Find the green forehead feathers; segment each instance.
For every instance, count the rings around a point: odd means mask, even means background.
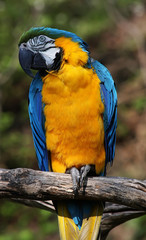
[[[53,39],[58,39],[56,38],[62,37],[71,38],[73,42],[78,42],[80,46],[84,51],[88,53],[88,46],[86,42],[85,42],[79,37],[75,34],[64,30],[54,29],[56,28],[34,27],[36,28],[32,28],[26,32],[24,32],[19,41],[19,46],[22,43],[26,42],[30,39],[34,38],[35,36],[44,35],[49,37]]]
[[[32,28],[26,32],[24,32],[19,41],[19,45],[24,42],[26,42],[30,39],[34,38],[35,36],[44,35],[48,36],[49,37],[54,39],[58,38],[62,36],[70,38],[72,38],[73,41],[80,42],[82,41],[78,36],[73,33],[62,30],[55,29],[51,28],[39,27],[37,28]]]

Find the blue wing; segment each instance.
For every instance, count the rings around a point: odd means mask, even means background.
[[[104,115],[103,117],[104,121],[105,139],[106,162],[105,167],[105,173],[103,174],[106,174],[106,166],[109,161],[111,165],[112,163],[114,158],[115,152],[116,136],[117,118],[117,93],[115,87],[114,82],[111,75],[106,67],[97,61],[92,59],[91,62],[91,63],[97,74],[101,82],[100,87],[101,85],[101,97],[105,107]]]
[[[29,111],[30,123],[32,130],[32,132],[34,143],[35,148],[38,161],[38,163],[40,170],[44,171],[48,171],[49,169],[48,164],[48,159],[49,153],[46,147],[46,140],[44,126],[45,118],[43,112],[43,108],[41,92],[43,83],[39,73],[37,73],[32,82],[30,87],[29,94],[29,105],[28,109]]]

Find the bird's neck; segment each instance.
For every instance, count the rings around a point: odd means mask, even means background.
[[[51,72],[43,78],[43,81],[46,86],[47,84],[48,90],[51,93],[57,94],[61,91],[67,93],[68,91],[68,94],[71,93],[79,91],[82,88],[86,88],[91,82],[93,73],[91,69],[87,69],[82,67],[83,66],[74,66],[70,64],[64,64],[61,69],[57,72]]]

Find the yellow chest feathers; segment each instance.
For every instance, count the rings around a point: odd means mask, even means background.
[[[105,161],[104,138],[104,129],[102,116],[104,111],[104,107],[100,95],[100,81],[95,73],[90,69],[84,68],[82,65],[88,60],[84,56],[82,62],[79,57],[71,62],[72,57],[64,55],[63,63],[61,68],[57,73],[51,72],[45,77],[43,79],[42,99],[45,104],[44,112],[46,119],[45,125],[46,131],[46,141],[47,147],[51,152],[51,162],[53,171],[60,172],[64,172],[69,168],[74,166],[79,168],[83,165],[88,164],[94,164],[96,168],[96,172],[99,173],[104,167]]]

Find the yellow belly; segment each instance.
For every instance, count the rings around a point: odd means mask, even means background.
[[[45,105],[44,112],[46,119],[45,125],[46,131],[46,139],[47,149],[51,151],[51,158],[52,170],[56,172],[60,172],[64,173],[67,169],[74,166],[78,168],[86,164],[93,164],[96,168],[96,173],[98,173],[104,168],[105,162],[104,135],[103,114],[104,106],[101,100],[100,91],[100,82],[97,76],[93,73],[91,69],[87,69],[82,67],[74,67],[66,64],[58,73],[49,73],[43,80],[44,82],[42,92],[42,98]]]

